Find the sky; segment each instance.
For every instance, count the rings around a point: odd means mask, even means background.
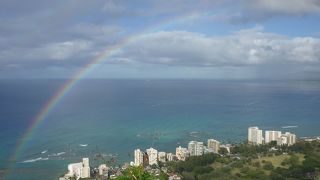
[[[0,79],[67,78],[73,78],[74,74],[86,68],[88,64],[96,63],[82,78],[168,78],[233,79],[320,79],[320,0],[133,0],[57,0],[53,1],[39,0],[18,1],[14,0],[0,0]]]

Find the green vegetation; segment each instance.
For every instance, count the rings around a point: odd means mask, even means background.
[[[167,179],[167,175],[162,172],[161,172],[159,176],[156,176],[151,174],[144,170],[145,169],[141,166],[137,167],[130,167],[128,168],[124,171],[122,176],[117,177],[117,180],[157,180],[165,180]]]
[[[283,180],[288,179],[292,180],[305,179],[320,179],[320,142],[308,142],[300,141],[292,146],[276,146],[273,144],[254,146],[246,144],[240,144],[231,149],[232,155],[225,155],[221,156],[212,154],[208,154],[196,157],[191,157],[184,162],[172,162],[167,164],[169,170],[181,174],[184,179],[210,180],[211,179],[229,179],[240,180],[244,179],[279,180]]]
[[[156,178],[149,173],[145,171],[144,171],[143,167],[139,166],[140,167],[131,167],[127,169],[123,172],[123,175],[118,177],[117,179],[120,180],[145,180],[154,179]]]
[[[201,174],[209,172],[212,170],[212,166],[211,168],[210,166],[215,160],[218,156],[213,154],[204,154],[206,155],[195,157],[197,156],[190,157],[187,161],[183,161],[167,163],[171,171],[178,172],[178,173],[187,172],[195,172],[195,174]]]

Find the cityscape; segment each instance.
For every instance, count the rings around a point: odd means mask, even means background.
[[[175,152],[176,153],[159,151],[155,148],[151,147],[143,151],[139,148],[134,150],[134,160],[129,163],[125,163],[121,168],[108,167],[107,164],[101,164],[96,168],[90,169],[89,158],[83,158],[83,162],[73,163],[68,165],[68,172],[62,177],[58,180],[68,180],[72,178],[80,179],[81,178],[90,178],[90,172],[93,174],[97,174],[105,179],[115,179],[122,174],[120,172],[131,166],[139,166],[144,167],[145,170],[156,175],[159,175],[160,171],[167,173],[167,170],[164,168],[159,168],[159,163],[163,163],[177,161],[186,161],[189,157],[194,156],[200,156],[211,153],[222,155],[221,151],[224,150],[227,154],[231,154],[231,148],[235,145],[231,144],[222,144],[217,140],[212,138],[208,139],[206,144],[200,141],[190,141],[186,147],[178,146]],[[264,134],[262,130],[255,126],[256,127],[248,127],[248,136],[247,143],[254,146],[258,146],[264,144],[274,143],[278,146],[290,146],[296,144],[297,138],[295,134],[288,132],[283,133],[280,131],[266,130]],[[168,173],[169,177],[169,180],[179,180],[182,178],[180,176],[174,173]],[[319,136],[317,139],[308,138],[303,140],[307,141],[319,140]]]
[[[48,179],[71,180],[103,180],[107,179],[130,180],[320,180],[320,0],[30,0],[26,1],[12,0],[0,0],[0,180],[37,180]]]

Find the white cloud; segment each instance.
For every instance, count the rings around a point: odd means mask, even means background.
[[[291,37],[266,32],[261,28],[242,30],[229,35],[216,37],[198,33],[187,32],[190,30],[197,30],[205,32],[211,31],[210,25],[211,21],[221,17],[225,20],[241,22],[263,21],[269,18],[278,17],[292,17],[308,15],[315,15],[312,21],[314,22],[320,12],[320,0],[314,0],[182,0],[160,1],[139,0],[135,1],[115,0],[71,0],[65,1],[59,0],[48,3],[40,0],[32,0],[23,6],[19,6],[20,2],[15,0],[0,2],[1,19],[2,25],[0,29],[0,69],[17,70],[25,69],[62,68],[76,68],[81,67],[109,47],[120,42],[123,37],[126,41],[126,36],[138,33],[147,26],[156,25],[169,17],[183,17],[192,14],[200,14],[194,19],[170,24],[163,29],[182,29],[186,31],[165,31],[145,35],[132,44],[128,44],[120,53],[109,59],[107,63],[117,63],[121,66],[133,69],[138,66],[142,68],[169,66],[176,68],[189,68],[201,71],[206,68],[211,69],[231,68],[233,72],[235,68],[243,69],[263,66],[262,69],[268,69],[266,65],[273,68],[278,65],[288,65],[303,69],[299,65],[310,65],[314,67],[318,67],[320,55],[319,37]],[[297,32],[308,33],[312,29],[301,26]],[[279,25],[268,24],[268,28],[278,29]],[[221,29],[228,31],[228,26],[221,25]],[[295,22],[301,23],[303,19],[294,18]],[[313,70],[319,72],[319,67]],[[233,26],[239,28],[244,26]]]
[[[187,66],[204,66],[208,67],[221,66],[252,66],[276,64],[319,64],[320,60],[320,39],[311,37],[297,37],[293,38],[281,35],[265,32],[260,28],[256,28],[239,31],[227,36],[217,37],[212,37],[202,34],[183,31],[164,31],[146,35],[140,38],[135,42],[127,46],[118,57],[129,59],[140,63],[172,65]]]
[[[68,41],[66,42],[54,44],[51,44],[45,47],[45,50],[50,54],[53,59],[59,59],[57,60],[66,59],[76,55],[78,53],[88,49],[89,47],[90,49],[90,43],[81,41]]]
[[[37,60],[45,61],[43,62],[50,60],[69,60],[70,58],[74,58],[81,57],[84,53],[85,52],[90,49],[92,45],[90,42],[81,40],[76,40],[72,41],[69,41],[50,43],[34,48],[14,49],[12,50],[7,54],[11,56],[11,59],[17,59],[16,54],[14,53],[19,53],[19,59],[22,60],[39,61]],[[10,60],[10,57],[2,57],[5,58],[9,58]]]
[[[240,67],[248,66],[246,67],[269,65],[267,66],[287,65],[299,67],[301,65],[320,65],[320,38],[310,37],[292,37],[271,33],[265,32],[262,27],[258,27],[251,29],[244,29],[225,36],[208,36],[204,34],[185,31],[162,31],[141,36],[133,42],[123,47],[119,53],[108,59],[107,63],[120,64],[131,66],[147,64],[186,67]],[[24,48],[17,48],[1,51],[0,56],[2,60],[2,64],[12,64],[12,63],[24,65],[63,66],[81,66],[83,62],[91,59],[106,46],[110,46],[107,44],[102,45],[100,41],[94,41],[82,39],[76,39],[74,40],[48,43],[40,46]],[[97,33],[92,34],[104,34],[105,30],[107,33],[110,29],[98,28]]]

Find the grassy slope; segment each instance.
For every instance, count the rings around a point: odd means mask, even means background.
[[[274,156],[276,155],[272,156],[259,157],[258,159],[254,159],[252,160],[252,164],[245,163],[244,165],[243,163],[243,167],[247,167],[252,170],[258,168],[253,165],[256,162],[260,162],[261,165],[262,166],[258,169],[262,169],[264,170],[266,174],[270,174],[270,171],[266,170],[265,171],[262,167],[265,164],[262,162],[271,162],[274,167],[275,168],[280,167],[284,168],[288,168],[288,166],[287,165],[283,166],[280,164],[286,159],[288,159],[292,156],[287,154],[281,154],[283,155]],[[210,166],[213,168],[217,170],[222,168],[225,167],[226,167],[226,165],[225,163],[215,162]],[[231,174],[236,175],[234,174],[241,173],[240,168],[234,167],[232,167]],[[302,163],[304,159],[304,155],[299,153],[295,153],[296,156],[299,157],[299,162]]]
[[[256,162],[260,162],[261,166],[260,169],[262,169],[268,175],[269,175],[271,171],[267,170],[263,169],[263,168],[262,166],[266,163],[262,163],[264,162],[271,162],[274,167],[275,168],[280,167],[284,168],[288,168],[288,166],[287,165],[283,166],[280,164],[286,159],[288,159],[292,156],[287,154],[281,154],[283,155],[273,156],[260,157],[257,159],[255,159],[251,162],[255,163]],[[300,161],[301,165],[304,159],[304,155],[303,154],[295,153],[294,155],[298,156],[299,158],[299,163]],[[234,176],[236,173],[240,173],[240,168],[233,168],[232,173]],[[258,168],[248,164],[245,164],[243,165],[249,167],[249,169],[258,169]]]

